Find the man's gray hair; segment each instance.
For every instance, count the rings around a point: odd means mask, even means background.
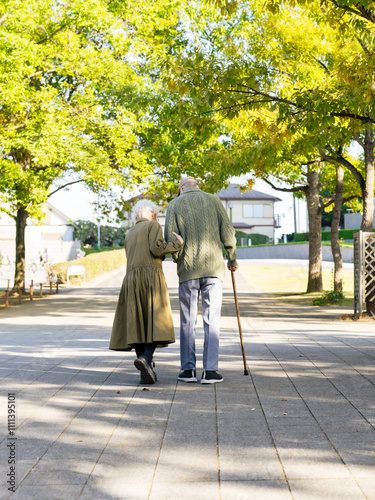
[[[138,219],[142,217],[143,212],[147,210],[156,213],[154,214],[158,214],[159,210],[158,206],[153,202],[150,200],[146,199],[142,199],[135,204],[132,210],[132,214],[134,219]]]
[[[199,185],[198,181],[194,178],[190,176],[189,176],[181,179],[179,186],[179,188],[183,188],[186,189],[190,187],[199,187]]]

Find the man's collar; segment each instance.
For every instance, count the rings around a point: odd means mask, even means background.
[[[196,191],[200,191],[200,188],[198,187],[190,187],[186,189],[180,194],[182,195],[189,192]]]

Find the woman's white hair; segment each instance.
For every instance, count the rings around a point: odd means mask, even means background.
[[[143,199],[139,201],[134,205],[132,212],[134,219],[138,219],[142,217],[143,212],[147,210],[153,212],[158,215],[159,209],[155,203],[150,200],[144,199]]]

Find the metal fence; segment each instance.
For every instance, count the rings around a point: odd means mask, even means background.
[[[366,310],[371,314],[375,315],[375,232],[360,232],[354,233],[354,314],[361,314]]]

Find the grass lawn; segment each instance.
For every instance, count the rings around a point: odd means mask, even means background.
[[[241,270],[244,274],[249,283],[257,289],[271,294],[276,296],[281,300],[303,305],[312,305],[313,298],[321,296],[323,293],[306,293],[308,272],[308,267],[298,267],[293,265],[291,260],[291,266],[253,265],[241,266]],[[354,287],[352,270],[344,269],[343,274],[344,293],[345,299],[342,305],[346,305],[350,306],[353,302]],[[323,285],[324,291],[331,291],[333,288],[333,272],[329,269],[323,269]]]
[[[76,260],[60,263],[53,266],[54,270],[59,276],[62,283],[66,283],[66,274],[67,268],[71,265],[83,265],[85,268],[85,273],[86,281],[89,281],[99,276],[104,273],[110,272],[125,266],[126,262],[125,252],[124,249],[116,249],[114,250],[91,253],[83,258]],[[73,277],[69,279],[72,284],[79,284],[82,280],[81,276],[77,278]]]

